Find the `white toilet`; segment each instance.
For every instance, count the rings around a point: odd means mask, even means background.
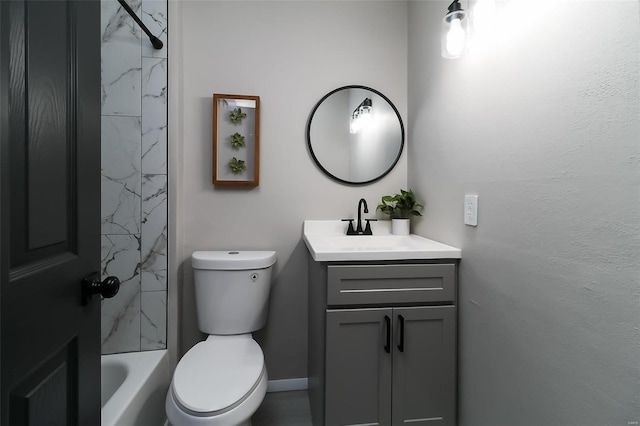
[[[272,251],[197,251],[192,254],[198,324],[200,330],[210,336],[204,341],[198,343],[185,354],[176,367],[165,405],[168,419],[173,426],[251,426],[251,417],[263,401],[267,386],[267,373],[261,348],[253,339],[251,333],[263,327],[266,322],[272,267],[276,260],[276,253]]]

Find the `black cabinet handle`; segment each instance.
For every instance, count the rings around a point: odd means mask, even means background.
[[[404,336],[405,320],[403,316],[402,315],[398,315],[398,317],[400,325],[400,337],[398,347],[399,352],[404,352]]]
[[[385,315],[386,331],[386,343],[384,347],[384,349],[386,353],[390,353],[391,337],[391,319],[389,316]]]

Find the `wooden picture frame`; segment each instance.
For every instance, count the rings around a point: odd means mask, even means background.
[[[255,96],[220,94],[213,94],[213,185],[236,185],[257,186],[259,182],[259,132],[260,100],[259,96]]]

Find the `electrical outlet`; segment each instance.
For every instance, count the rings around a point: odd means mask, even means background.
[[[464,204],[464,224],[472,226],[477,226],[478,216],[478,195],[465,195]]]

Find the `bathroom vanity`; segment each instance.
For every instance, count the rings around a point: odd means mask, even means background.
[[[309,395],[314,426],[361,425],[399,425],[407,423],[418,425],[454,425],[456,420],[456,317],[457,269],[461,254],[459,249],[416,236],[404,237],[389,235],[384,223],[376,224],[373,240],[366,236],[342,237],[344,223],[331,228],[330,221],[306,221],[304,239],[309,251]]]

